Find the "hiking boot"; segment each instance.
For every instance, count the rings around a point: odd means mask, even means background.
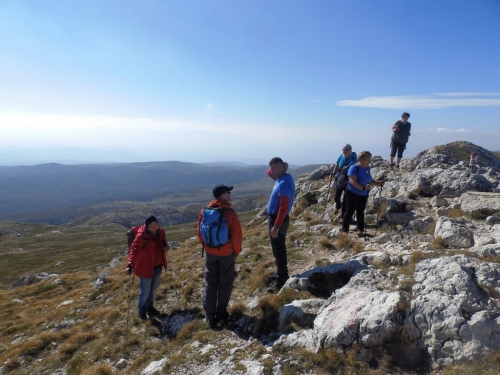
[[[400,165],[398,164],[395,166],[398,170],[400,167]]]
[[[339,208],[335,208],[333,214],[336,215],[338,214],[339,210]]]
[[[161,314],[160,313],[157,309],[153,308],[155,307],[150,307],[152,308],[148,309],[148,312],[147,312],[150,317],[155,317]]]
[[[363,237],[363,231],[362,230],[358,230],[357,233],[357,237]]]
[[[218,324],[219,322],[222,326],[223,327],[227,327],[229,321],[229,317],[230,316],[227,315],[223,316],[219,318],[218,319]]]
[[[208,322],[211,329],[215,331],[219,331],[223,329],[223,325],[221,322],[214,318],[215,319],[207,319]]]
[[[267,289],[267,291],[269,294],[273,294],[278,293],[281,288],[280,289],[276,283],[274,284]]]
[[[395,165],[395,163],[390,163],[389,165],[392,170]]]
[[[148,320],[148,317],[146,313],[141,313],[143,314],[139,314],[139,318],[144,322]]]

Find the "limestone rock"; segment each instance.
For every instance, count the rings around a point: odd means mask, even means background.
[[[446,246],[455,247],[467,248],[473,246],[474,235],[472,231],[468,227],[464,220],[452,219],[444,217],[441,217],[437,220],[434,235],[437,237],[441,237],[443,241]]]
[[[312,327],[313,322],[319,309],[325,301],[321,299],[309,299],[307,300],[297,300],[283,306],[280,311],[279,322],[279,330],[282,332],[287,332],[292,323],[300,327],[308,328]]]
[[[498,280],[500,265],[496,264],[480,263],[476,260],[463,256],[457,256],[423,260],[417,264],[414,278],[416,283],[413,287],[414,298],[411,303],[411,311],[405,321],[405,325],[410,333],[411,338],[417,342],[419,346],[427,350],[433,362],[441,365],[468,360],[482,356],[487,350],[498,350],[500,346],[500,308],[487,291],[487,287],[498,290]]]
[[[168,360],[167,358],[163,358],[163,359],[156,361],[151,362],[145,369],[141,371],[141,375],[153,375],[157,373],[162,373],[163,366],[165,365]]]
[[[379,291],[372,288],[355,285],[349,285],[336,291],[329,304],[318,316],[314,322],[314,334],[316,338],[317,348],[332,347],[342,349],[350,348],[357,344],[362,344],[367,347],[381,346],[402,324],[402,317],[398,309],[401,297],[398,292]]]

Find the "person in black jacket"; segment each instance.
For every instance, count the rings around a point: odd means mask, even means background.
[[[407,121],[411,115],[405,111],[402,115],[402,120],[396,121],[392,127],[393,133],[391,139],[391,146],[390,161],[389,159],[391,170],[395,165],[397,169],[400,167],[400,163],[403,155],[403,151],[406,149],[406,145],[408,141],[411,134],[411,123]],[[397,153],[397,161],[394,165],[394,158]]]

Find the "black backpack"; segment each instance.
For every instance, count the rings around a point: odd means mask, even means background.
[[[339,171],[339,173],[335,181],[336,186],[341,190],[345,190],[347,187],[349,181],[348,172],[349,169],[351,165],[347,165],[342,167]],[[357,165],[356,167],[356,175],[357,173]]]
[[[130,228],[126,233],[127,239],[128,253],[130,253],[130,249],[133,242],[138,233],[139,227],[133,226],[135,227]],[[146,244],[146,239],[145,241],[144,248]]]

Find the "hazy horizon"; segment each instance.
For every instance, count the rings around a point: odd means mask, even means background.
[[[218,159],[256,164],[278,155],[292,164],[303,165],[333,162],[346,142],[358,151],[367,150],[388,159],[391,127],[404,110],[411,113],[412,133],[404,157],[411,157],[431,147],[456,141],[468,141],[492,151],[500,145],[500,50],[498,46],[500,2],[496,0],[471,1],[420,1],[402,0],[360,1],[322,0],[307,2],[278,0],[242,2],[189,0],[184,2],[153,0],[146,2],[118,2],[90,0],[58,1],[7,0],[0,2],[0,70],[4,73],[0,87],[0,165],[51,160],[78,160],[82,162],[137,162],[153,160],[179,160],[199,163]]]

